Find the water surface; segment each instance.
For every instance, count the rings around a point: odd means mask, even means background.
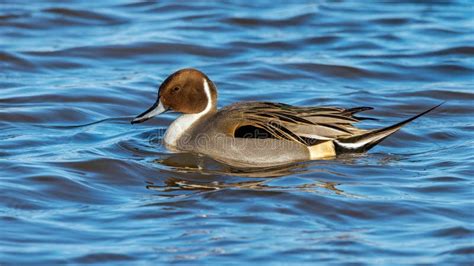
[[[290,4],[285,1],[198,2],[60,1],[3,1],[0,6],[0,228],[0,264],[110,263],[245,264],[301,264],[317,262],[331,264],[472,264],[474,260],[473,194],[474,158],[474,93],[474,8],[471,1],[404,2],[312,1]],[[195,67],[205,72],[219,86],[219,106],[247,100],[263,100],[299,105],[374,106],[375,110],[365,113],[380,120],[362,123],[365,128],[387,126],[445,101],[441,108],[417,120],[366,154],[341,156],[334,160],[316,161],[266,169],[237,169],[196,154],[174,154],[161,147],[161,135],[176,115],[166,114],[143,124],[130,126],[130,120],[154,103],[158,84],[171,73],[183,67]]]

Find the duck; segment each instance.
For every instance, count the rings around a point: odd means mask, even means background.
[[[281,103],[252,101],[235,103],[218,109],[217,100],[218,96],[217,87],[205,73],[193,68],[185,68],[175,72],[165,79],[159,87],[155,103],[147,110],[134,118],[130,123],[134,124],[141,123],[168,111],[173,111],[182,114],[170,124],[163,137],[164,146],[173,152],[189,152],[208,156],[218,161],[240,167],[264,167],[282,165],[306,161],[332,159],[343,153],[364,153],[407,124],[439,107],[442,103],[403,121],[383,128],[371,129],[362,129],[354,126],[358,122],[372,118],[358,116],[358,113],[374,109],[366,106],[351,108],[346,108],[323,106],[302,107]]]

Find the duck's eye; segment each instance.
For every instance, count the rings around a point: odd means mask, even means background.
[[[175,87],[171,90],[174,92],[176,92],[180,90],[180,87]]]

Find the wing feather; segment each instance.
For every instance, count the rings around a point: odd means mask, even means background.
[[[348,109],[333,107],[298,107],[280,103],[260,102],[244,102],[231,105],[220,110],[219,115],[231,135],[239,128],[243,126],[251,126],[262,129],[269,133],[273,138],[287,140],[307,145],[315,140],[334,140],[342,137],[347,138],[366,131],[352,125],[360,121],[353,114],[372,109],[369,107],[360,107]]]

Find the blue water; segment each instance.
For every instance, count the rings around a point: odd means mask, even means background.
[[[363,1],[303,1],[291,4],[287,1],[196,2],[66,1],[24,1],[2,0],[0,6],[0,265],[84,263],[115,264],[247,264],[292,265],[311,264],[407,264],[474,265],[474,195],[473,191],[474,131],[474,5],[472,1],[367,2]],[[333,160],[307,162],[277,168],[237,169],[201,155],[172,153],[161,146],[162,134],[176,115],[167,114],[138,125],[130,125],[130,120],[154,103],[158,86],[169,74],[183,67],[195,67],[206,73],[219,88],[219,107],[239,101],[261,100],[306,106],[375,107],[364,114],[379,120],[362,122],[363,129],[387,126],[445,101],[442,107],[410,124],[366,154],[340,156]]]

